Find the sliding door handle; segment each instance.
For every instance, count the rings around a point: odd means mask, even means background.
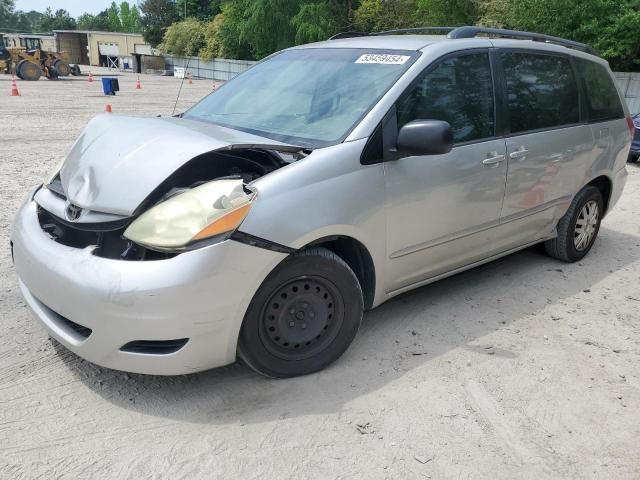
[[[504,154],[499,154],[496,152],[492,152],[487,155],[492,155],[482,161],[483,164],[486,165],[498,166],[501,162],[503,162],[506,158]]]
[[[523,159],[527,156],[528,152],[528,150],[523,147],[509,154],[510,159]]]

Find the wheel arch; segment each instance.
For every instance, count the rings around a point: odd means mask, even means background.
[[[598,189],[601,193],[603,198],[604,206],[604,214],[608,213],[609,203],[611,196],[613,187],[613,183],[611,179],[606,175],[600,175],[589,182],[584,186],[592,186]]]
[[[376,272],[373,258],[365,245],[353,237],[342,235],[334,235],[320,238],[305,245],[302,249],[312,247],[323,247],[333,252],[345,261],[354,272],[360,284],[363,294],[364,305],[365,309],[370,309],[374,301],[376,286]]]

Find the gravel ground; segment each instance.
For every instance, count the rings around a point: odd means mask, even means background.
[[[630,165],[629,183],[617,208],[606,219],[592,251],[581,263],[567,265],[550,259],[534,248],[402,296],[366,314],[359,337],[340,361],[319,374],[291,380],[267,380],[238,365],[189,376],[161,377],[126,374],[90,365],[51,340],[32,318],[20,295],[7,246],[12,217],[28,187],[41,181],[67,151],[87,121],[111,102],[114,112],[147,115],[171,113],[180,84],[173,78],[141,76],[143,90],[134,90],[135,76],[120,74],[121,93],[113,99],[101,95],[99,80],[89,85],[84,77],[56,81],[18,82],[21,98],[10,97],[10,78],[0,75],[1,172],[0,179],[0,350],[0,479],[190,478],[338,479],[343,478],[399,479],[448,478],[640,478],[640,219],[636,213],[640,190],[640,168]],[[177,112],[212,90],[210,81],[194,81],[193,86],[185,83]]]

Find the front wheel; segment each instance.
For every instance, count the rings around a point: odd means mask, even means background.
[[[325,248],[312,248],[293,255],[283,261],[264,281],[251,302],[245,315],[238,344],[238,355],[248,365],[257,372],[269,377],[284,378],[308,374],[321,370],[336,360],[345,352],[357,333],[363,316],[363,295],[359,282],[351,268],[338,256]]]
[[[604,212],[604,204],[601,192],[595,187],[587,186],[577,194],[566,213],[560,220],[557,227],[557,237],[544,243],[545,249],[550,256],[568,262],[575,262],[581,259],[588,253],[596,239]]]

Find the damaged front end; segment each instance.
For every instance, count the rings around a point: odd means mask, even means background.
[[[208,138],[219,143],[219,136],[198,138],[202,148],[218,146],[185,160],[182,148],[182,161],[170,174],[158,182],[158,170],[165,171],[167,166],[162,157],[150,162],[143,149],[151,140],[145,139],[133,152],[117,152],[119,172],[86,159],[89,150],[96,151],[96,139],[89,142],[82,138],[92,134],[89,128],[78,141],[61,170],[50,178],[34,197],[38,207],[38,219],[41,227],[54,241],[73,248],[91,248],[94,255],[110,259],[133,260],[156,260],[170,258],[182,252],[227,239],[239,226],[249,212],[257,194],[251,185],[253,181],[302,158],[309,153],[300,147],[283,144],[259,144],[252,135],[240,144],[210,145]],[[196,131],[198,137],[206,133],[215,135],[217,127],[209,127],[211,133],[199,126]],[[130,164],[139,176],[134,183],[125,164]],[[136,188],[135,192],[118,189],[118,177],[123,188]],[[145,163],[150,170],[146,176],[140,164]],[[175,156],[166,161],[176,166]],[[134,208],[131,198],[140,199]],[[149,178],[156,179],[155,187],[149,182]],[[86,147],[83,152],[80,146],[84,142]],[[108,195],[113,196],[113,202],[109,202]]]

